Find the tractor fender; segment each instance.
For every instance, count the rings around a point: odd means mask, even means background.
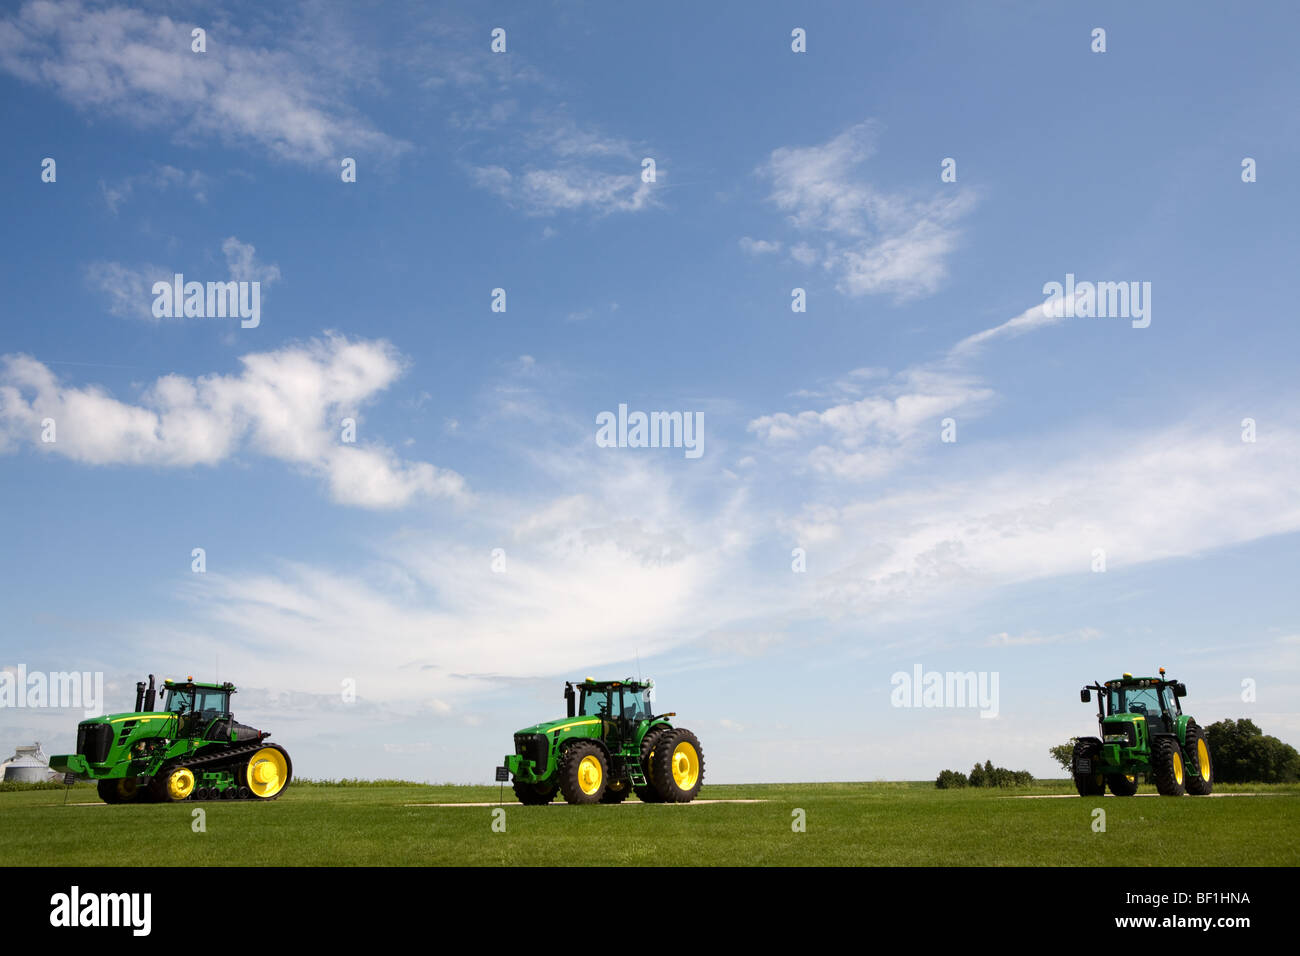
[[[607,767],[612,767],[613,755],[603,740],[595,737],[585,737],[573,736],[562,742],[557,752],[555,762],[558,767],[560,758],[564,751],[574,744],[581,742],[591,743],[597,746],[602,752],[605,758]]]
[[[1176,730],[1179,746],[1186,747],[1186,738],[1187,726],[1192,720],[1191,716],[1184,714],[1177,717]]]

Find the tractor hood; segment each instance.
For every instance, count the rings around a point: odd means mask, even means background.
[[[544,722],[518,730],[516,734],[546,734],[556,730],[564,731],[571,727],[598,722],[600,718],[594,715],[581,715],[570,718],[566,717]]]
[[[108,723],[118,727],[128,721],[134,721],[141,722],[148,721],[161,728],[162,721],[174,720],[177,714],[165,712],[128,712],[106,715],[102,717],[83,720],[80,724]]]

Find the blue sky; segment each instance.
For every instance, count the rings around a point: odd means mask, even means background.
[[[274,732],[302,774],[486,782],[516,728],[561,712],[564,678],[642,673],[659,681],[659,701],[701,736],[711,781],[923,778],[984,759],[1050,775],[1047,748],[1091,727],[1080,684],[1162,666],[1189,684],[1188,708],[1204,722],[1243,715],[1300,744],[1300,615],[1292,581],[1300,548],[1300,418],[1297,414],[1295,12],[1282,6],[974,4],[901,9],[865,4],[626,7],[593,3],[478,5],[106,5],[53,2],[12,5],[0,18],[4,319],[0,355],[0,487],[6,495],[0,666],[105,672],[112,709],[127,709],[138,676],[217,675],[241,686],[237,716]],[[891,706],[891,674],[924,670],[998,673],[999,713]],[[259,281],[261,320],[153,317],[152,282]],[[705,449],[597,447],[596,416],[619,408],[703,415]],[[1044,285],[1077,280],[1149,284],[1149,326],[1122,316],[1049,318]],[[5,743],[72,749],[76,711],[0,710]],[[341,181],[342,158],[356,159],[356,183]]]

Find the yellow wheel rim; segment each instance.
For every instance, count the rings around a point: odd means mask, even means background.
[[[122,778],[117,785],[117,791],[120,797],[126,799],[130,799],[134,798],[138,789],[136,778]]]
[[[1181,757],[1177,752],[1173,756],[1173,763],[1174,777],[1177,784],[1182,785],[1184,780],[1184,770]]]
[[[1136,779],[1135,775],[1126,775],[1125,778],[1128,782],[1133,783]]]
[[[588,755],[581,760],[578,769],[578,780],[581,790],[588,795],[596,793],[600,786],[603,775],[599,759],[594,755]]]
[[[699,779],[699,759],[695,748],[688,742],[683,742],[678,744],[673,753],[671,762],[673,778],[677,786],[684,790],[691,790]]]
[[[248,787],[257,797],[265,798],[276,795],[286,785],[288,777],[288,768],[283,754],[275,748],[269,747],[259,751],[250,759],[246,774]]]
[[[1198,739],[1197,753],[1200,775],[1203,781],[1209,781],[1211,772],[1210,760],[1207,746],[1204,739]]]
[[[167,793],[172,800],[183,800],[188,798],[194,790],[196,783],[194,775],[189,769],[181,768],[170,774],[167,780]]]

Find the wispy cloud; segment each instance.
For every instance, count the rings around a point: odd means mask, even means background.
[[[336,68],[309,55],[311,49],[302,47],[273,50],[243,45],[230,35],[212,43],[206,53],[191,52],[191,30],[194,25],[123,6],[89,8],[73,0],[42,0],[29,3],[0,23],[0,68],[33,85],[47,88],[78,109],[117,117],[144,128],[170,128],[179,142],[198,143],[214,140],[235,148],[255,144],[282,160],[311,165],[362,153],[391,159],[410,145],[380,131],[337,97]]]
[[[201,171],[195,170],[186,171],[163,163],[147,172],[117,180],[110,184],[100,179],[101,194],[111,213],[116,214],[121,206],[132,197],[137,188],[144,188],[159,192],[174,188],[187,189],[196,201],[202,204],[207,202],[207,191],[211,183],[211,178]]]
[[[153,284],[160,281],[170,282],[180,269],[153,264],[129,265],[113,261],[96,261],[86,266],[85,277],[88,284],[105,295],[109,313],[118,317],[139,319],[156,323],[161,320],[153,313]],[[224,240],[221,247],[230,278],[237,281],[258,281],[264,290],[282,277],[278,265],[258,261],[255,246],[231,236]]]
[[[0,451],[11,451],[22,445],[91,466],[122,464],[179,468],[216,465],[243,451],[286,462],[323,477],[335,502],[367,508],[397,508],[421,496],[458,498],[467,494],[462,476],[425,462],[405,461],[380,442],[344,443],[340,441],[340,419],[357,416],[361,407],[397,380],[405,364],[394,348],[385,341],[352,341],[332,333],[324,339],[241,357],[242,373],[191,378],[171,374],[158,379],[135,404],[120,401],[95,385],[79,387],[62,382],[47,366],[27,355],[7,355],[0,359]],[[55,421],[55,441],[42,441],[43,420]]]
[[[849,296],[884,294],[904,300],[934,293],[947,276],[947,261],[957,245],[959,220],[974,206],[973,194],[961,188],[922,198],[883,190],[867,181],[857,169],[876,152],[879,126],[868,121],[851,127],[820,146],[776,148],[757,172],[770,184],[769,201],[788,214],[788,223],[803,237],[790,253],[802,265],[818,264],[836,276],[837,290]]]

